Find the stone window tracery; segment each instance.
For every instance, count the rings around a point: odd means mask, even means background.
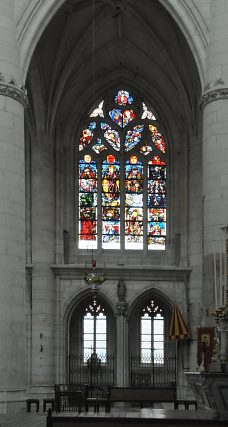
[[[82,130],[79,140],[78,159],[78,180],[79,184],[78,211],[78,227],[77,236],[79,249],[87,249],[144,250],[165,250],[166,246],[166,159],[167,147],[165,138],[155,117],[138,95],[125,89],[119,89],[109,95],[91,112],[86,124]]]

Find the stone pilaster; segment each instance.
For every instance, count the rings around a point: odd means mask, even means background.
[[[0,344],[0,390],[1,412],[7,410],[8,402],[23,399],[26,380],[25,369],[26,365],[25,306],[25,189],[24,144],[24,105],[26,101],[26,94],[24,89],[20,88],[19,62],[18,51],[16,44],[14,14],[14,1],[9,1],[0,2],[0,89],[0,221]]]
[[[117,306],[117,320],[116,324],[117,328],[117,339],[116,343],[117,353],[116,374],[117,386],[125,386],[128,380],[127,376],[128,370],[127,364],[129,359],[127,352],[126,354],[127,348],[127,344],[126,340],[128,340],[128,336],[127,329],[128,327],[126,314],[128,306],[127,302],[118,302],[116,308]]]
[[[32,341],[31,345],[32,361],[31,393],[43,393],[53,390],[53,385],[55,382],[55,353],[54,349],[55,337],[55,303],[54,280],[52,271],[50,265],[54,263],[55,251],[55,195],[54,172],[54,150],[52,142],[45,132],[35,136],[32,142],[32,240],[32,261],[33,265],[32,286]]]
[[[211,5],[210,36],[207,59],[207,81],[201,101],[201,107],[203,110],[203,198],[204,202],[203,217],[204,230],[203,237],[204,256],[203,260],[204,264],[204,282],[203,297],[206,306],[211,310],[214,306],[214,282],[220,287],[220,279],[219,275],[215,280],[213,269],[213,259],[219,270],[219,258],[222,227],[228,225],[228,117],[228,9],[228,5],[227,1],[219,0],[212,0]]]

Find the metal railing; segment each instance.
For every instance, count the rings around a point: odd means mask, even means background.
[[[108,355],[104,356],[93,352],[86,360],[83,354],[71,354],[69,357],[69,383],[75,384],[84,391],[85,384],[92,386],[96,385],[99,386],[106,386],[114,384],[114,355]]]
[[[175,354],[167,354],[161,357],[147,358],[147,357],[131,355],[130,360],[130,387],[140,387],[144,388],[157,387],[169,387],[176,384],[176,358]]]

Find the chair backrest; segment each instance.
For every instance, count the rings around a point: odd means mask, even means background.
[[[108,386],[102,385],[95,385],[97,384],[90,385],[86,384],[85,387],[85,398],[96,397],[107,397],[108,395]]]

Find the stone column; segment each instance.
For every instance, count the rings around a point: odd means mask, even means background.
[[[127,302],[117,302],[117,320],[116,324],[117,328],[117,335],[116,346],[117,350],[116,371],[116,380],[118,386],[126,386],[128,379],[128,362],[129,358],[127,352],[127,343],[128,338],[127,327],[127,319],[126,314],[128,306]]]
[[[16,42],[14,15],[14,2],[9,0],[0,3],[0,131],[0,257],[0,392],[0,412],[7,411],[7,401],[18,400],[24,397],[25,381],[26,352],[25,325],[25,183],[24,160],[24,106],[26,102],[26,94],[19,86],[20,77],[19,72],[19,60]]]
[[[204,206],[203,211],[204,231],[203,235],[204,253],[203,264],[204,262],[204,282],[202,299],[206,308],[213,309],[215,305],[213,261],[217,268],[217,285],[219,284],[220,278],[218,272],[220,263],[219,258],[221,234],[221,227],[228,225],[228,47],[228,2],[223,0],[211,0],[210,41],[208,49],[207,62],[207,81],[201,101],[201,107],[203,110],[203,192]]]
[[[53,386],[55,382],[55,351],[54,347],[55,339],[55,301],[54,278],[50,266],[54,263],[55,255],[55,186],[54,163],[54,150],[52,139],[43,131],[34,136],[32,143],[32,189],[31,193],[32,203],[32,261],[33,267],[32,290],[32,358],[31,393],[44,396],[46,392],[53,392]]]

